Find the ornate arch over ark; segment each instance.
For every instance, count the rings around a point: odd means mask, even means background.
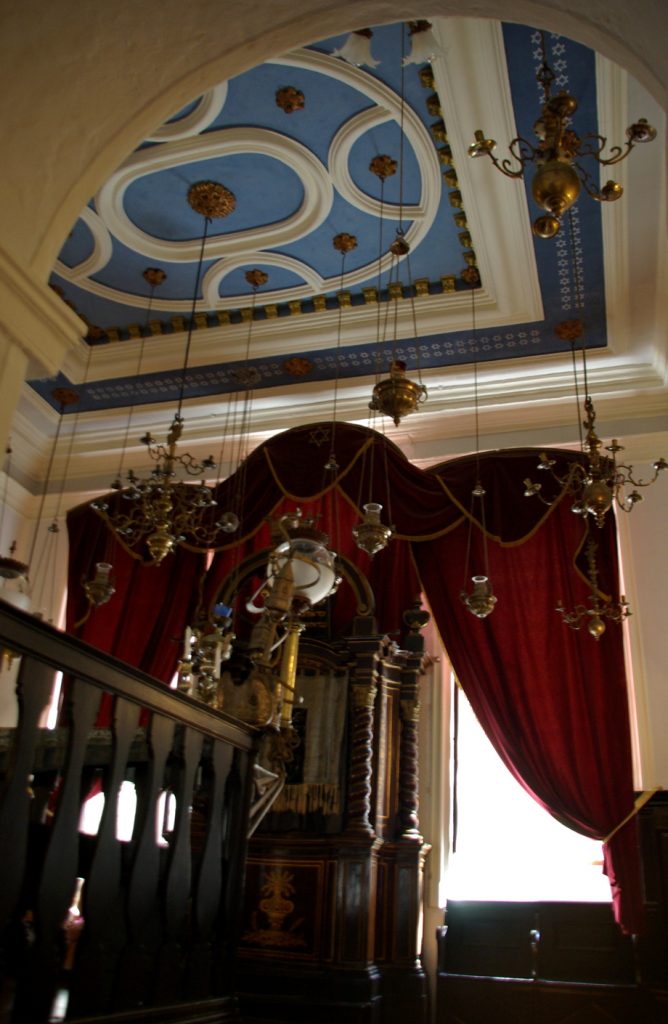
[[[308,515],[319,515],[335,549],[366,575],[375,597],[378,631],[399,638],[404,611],[420,591],[425,593],[452,663],[479,719],[502,759],[522,785],[557,818],[587,835],[603,839],[622,822],[634,804],[626,683],[621,631],[612,625],[600,642],[565,628],[554,611],[560,600],[568,607],[585,602],[589,589],[577,562],[586,538],[586,524],[560,495],[550,508],[525,500],[523,481],[535,468],[539,453],[529,449],[506,450],[453,460],[424,471],[412,465],[395,445],[373,430],[346,424],[319,423],[284,432],[259,447],[244,464],[241,536],[215,551],[207,571],[204,552],[180,548],[159,567],[144,567],[137,554],[115,543],[111,552],[106,526],[87,505],[73,510],[68,517],[71,550],[67,629],[167,682],[174,673],[184,629],[198,606],[208,608],[233,568],[272,542],[267,518],[299,506]],[[472,566],[483,542],[480,522],[469,531],[470,494],[478,476],[485,489],[490,574],[499,603],[485,621],[471,615],[460,600],[470,534]],[[635,823],[632,819],[604,848],[619,920],[627,931],[639,931],[640,889]],[[379,501],[397,531],[389,546],[372,560],[356,548],[350,531],[367,500]],[[89,614],[81,582],[102,558],[115,565],[117,594],[108,604]],[[597,533],[602,592],[617,593],[617,559],[614,521],[610,520]],[[352,621],[355,611],[350,589],[342,585],[331,609],[336,628]],[[240,485],[237,474],[218,486],[218,509],[228,508]],[[339,469],[328,476],[323,467],[333,447]],[[573,453],[552,452],[558,464],[573,460]]]

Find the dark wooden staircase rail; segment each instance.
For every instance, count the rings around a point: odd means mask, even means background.
[[[0,600],[0,645],[21,658],[16,687],[20,715],[16,729],[3,730],[0,756],[0,1024],[51,1021],[56,993],[68,1004],[66,1020],[238,1021],[232,965],[238,937],[248,815],[257,742],[255,730],[174,690]],[[117,800],[122,781],[133,781],[138,798],[131,840],[116,839]],[[105,806],[96,836],[78,832],[82,802],[98,788],[105,794]],[[57,730],[46,730],[40,724],[58,671],[63,672],[63,697]],[[166,793],[175,805],[175,819],[159,838],[156,822],[160,796]],[[111,712],[105,729],[96,727],[102,692],[111,695]],[[78,879],[84,878],[81,905],[71,910]],[[0,685],[11,685],[3,667]]]

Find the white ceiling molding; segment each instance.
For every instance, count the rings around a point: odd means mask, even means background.
[[[90,231],[93,239],[93,250],[87,258],[78,264],[70,268],[60,260],[56,261],[55,270],[62,278],[85,288],[86,284],[85,279],[101,270],[111,258],[113,249],[112,239],[109,230],[97,213],[88,206],[81,211],[80,218]]]
[[[400,110],[392,111],[381,108],[370,108],[357,114],[342,126],[331,142],[328,157],[328,164],[335,187],[348,202],[368,215],[378,218],[382,213],[385,218],[397,218],[400,211],[405,220],[423,220],[425,233],[429,228],[437,212],[442,196],[441,170],[433,141],[412,108],[407,106],[404,115],[404,133],[413,150],[421,178],[420,203],[399,205],[385,202],[381,205],[380,200],[362,191],[353,181],[349,168],[350,153],[355,143],[367,132],[391,119],[398,124],[401,119]]]
[[[208,128],[222,111],[227,97],[228,88],[227,83],[223,82],[207,92],[199,99],[194,109],[181,119],[165,122],[151,134],[147,137],[147,141],[154,142],[174,141],[194,136]]]
[[[211,310],[230,308],[235,309],[250,305],[251,301],[251,292],[242,293],[229,297],[221,297],[219,293],[220,286],[228,275],[237,269],[259,263],[264,267],[274,267],[287,270],[303,278],[305,285],[282,290],[264,291],[258,294],[258,302],[264,305],[281,301],[287,291],[291,298],[301,298],[321,293],[323,286],[323,279],[312,267],[302,261],[284,254],[258,251],[249,251],[234,257],[228,257],[211,266],[204,276],[202,283],[203,300],[198,304],[202,309]]]
[[[186,164],[242,153],[250,153],[272,158],[286,165],[298,175],[303,184],[304,198],[300,208],[292,215],[277,223],[261,227],[211,236],[207,244],[207,258],[218,258],[260,248],[269,248],[293,242],[315,230],[326,218],[332,206],[333,191],[327,170],[312,152],[300,143],[267,129],[252,127],[236,127],[219,130],[193,139],[180,140],[133,153],[99,191],[96,197],[96,208],[112,234],[128,247],[156,260],[167,262],[196,261],[199,254],[201,238],[179,241],[161,240],[146,233],[133,224],[125,211],[123,202],[125,191],[133,181],[154,173]],[[123,293],[118,293],[118,301],[130,301]]]

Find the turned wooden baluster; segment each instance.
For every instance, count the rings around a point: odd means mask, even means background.
[[[248,751],[235,750],[225,789],[225,804],[223,818],[223,888],[214,954],[219,967],[214,979],[216,993],[223,994],[233,990],[234,982],[232,972],[241,926],[243,893],[238,881],[243,875],[248,843],[247,830],[252,789],[252,765],[256,756],[256,750]]]
[[[34,763],[35,749],[38,738],[40,717],[48,701],[54,678],[54,669],[23,656],[16,687],[19,706],[19,719],[4,783],[0,792],[0,864],[2,868],[2,883],[0,887],[0,928],[4,928],[11,915],[16,911],[25,869],[31,794],[29,780]]]
[[[35,880],[35,942],[31,956],[26,959],[24,975],[16,997],[15,1019],[37,1024],[48,1019],[54,995],[60,980],[64,939],[63,924],[73,896],[78,870],[79,840],[78,827],[81,805],[82,774],[89,735],[94,723],[100,699],[100,690],[76,679],[67,689],[65,707],[69,728],[69,739],[62,781],[40,877]]]
[[[233,747],[220,741],[214,741],[210,765],[212,773],[208,788],[206,833],[193,895],[193,915],[195,935],[190,954],[188,985],[188,995],[192,998],[205,998],[211,994],[213,959],[212,955],[214,931],[220,912],[224,865],[223,854],[223,828],[224,822],[226,785],[232,765]]]
[[[174,791],[176,802],[176,816],[175,827],[170,839],[170,855],[162,898],[163,906],[163,933],[165,940],[158,953],[156,968],[156,988],[153,995],[153,1001],[163,1005],[181,998],[183,989],[184,955],[183,951],[184,939],[188,934],[192,868],[190,826],[190,808],[192,803],[195,777],[201,755],[203,736],[186,726],[183,740],[182,761]]]
[[[156,836],[158,799],[164,785],[165,766],[174,738],[175,722],[155,713],[147,727],[148,761],[144,775],[137,779],[137,815],[134,833],[136,850],[131,870],[127,896],[126,912],[130,941],[121,955],[115,998],[115,1008],[122,1009],[145,1004],[153,970],[153,959],[160,943],[161,929],[161,906],[159,896],[162,861],[166,852],[159,847]]]
[[[138,726],[139,712],[138,706],[119,697],[114,701],[112,763],[105,775],[105,803],[91,864],[84,883],[83,900],[84,927],[77,952],[70,1001],[71,1011],[76,1014],[100,1012],[111,1008],[118,956],[125,942],[125,925],[121,884],[121,864],[122,844],[116,839],[118,797],[125,773],[129,751]]]

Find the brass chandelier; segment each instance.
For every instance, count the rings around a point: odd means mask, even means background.
[[[154,465],[148,476],[140,479],[131,468],[126,475],[127,485],[125,489],[120,478],[110,485],[119,495],[113,504],[103,499],[94,501],[92,506],[117,536],[135,548],[145,542],[149,557],[147,564],[157,565],[181,543],[186,542],[199,548],[210,548],[221,534],[236,529],[236,518],[225,515],[214,520],[216,503],[212,489],[205,481],[205,473],[216,468],[216,463],[211,455],[201,461],[190,454],[179,450],[184,427],[182,411],[188,363],[195,319],[195,310],[209,224],[213,218],[224,218],[234,210],[236,203],[234,195],[224,185],[210,181],[202,181],[191,186],[187,196],[190,206],[204,218],[204,227],[197,269],[177,408],[164,443],[160,443],[148,432],[140,439]],[[199,484],[186,482],[188,477],[200,477]]]
[[[615,504],[621,511],[629,513],[644,498],[638,489],[652,485],[668,464],[664,458],[659,458],[652,464],[653,474],[651,479],[644,480],[635,476],[632,465],[617,462],[617,454],[625,449],[615,438],[606,447],[596,432],[596,412],[589,388],[583,320],[577,319],[562,322],[555,330],[560,339],[570,342],[573,367],[575,397],[579,410],[580,401],[575,344],[581,338],[582,376],[584,391],[584,418],[580,425],[580,444],[583,457],[568,463],[563,473],[555,469],[556,461],[541,451],[537,469],[548,475],[558,487],[559,493],[573,496],[572,512],[577,515],[593,518],[598,528],[603,528],[608,513]],[[525,497],[536,497],[546,505],[551,505],[556,498],[545,498],[542,485],[528,478],[524,480]],[[583,309],[582,269],[573,261],[573,268],[577,308]]]
[[[602,454],[603,445],[595,430],[596,414],[591,396],[587,395],[585,402],[585,417],[583,424],[586,430],[583,444],[584,462],[576,461],[569,464],[564,474],[557,473],[554,468],[556,462],[544,452],[540,452],[538,469],[549,474],[561,490],[574,497],[572,512],[582,516],[592,516],[598,528],[604,527],[607,514],[615,503],[623,512],[631,512],[636,504],[644,498],[637,489],[649,486],[655,482],[660,472],[668,468],[668,462],[662,457],[653,462],[653,474],[650,480],[635,478],[633,466],[616,462],[616,454],[624,449],[615,438],[605,449],[610,455]],[[542,495],[542,485],[528,478],[524,481],[526,497],[536,496],[545,504],[550,506],[553,502]],[[627,495],[626,488],[630,485],[634,488]]]
[[[578,631],[585,622],[588,634],[598,641],[606,630],[606,619],[619,624],[632,614],[630,607],[624,595],[622,595],[619,602],[615,603],[610,599],[604,598],[598,586],[598,570],[596,560],[597,543],[590,539],[587,544],[586,551],[588,567],[587,576],[590,587],[588,599],[589,605],[578,604],[568,613],[560,600],[556,609],[562,616],[563,623]]]
[[[636,145],[653,141],[657,132],[643,117],[626,128],[626,142],[624,146],[611,146],[606,157],[603,152],[609,144],[606,138],[592,131],[581,137],[569,124],[578,107],[577,100],[564,90],[552,95],[555,74],[547,62],[544,33],[541,33],[543,58],[536,77],[543,94],[541,113],[533,126],[538,142],[534,144],[520,136],[513,139],[508,146],[512,158],[498,159],[494,154],[496,140],[487,137],[482,130],[477,130],[468,151],[470,157],[489,156],[495,167],[508,177],[522,178],[528,166],[534,167],[531,187],[534,200],[545,212],[533,222],[533,232],[541,238],[553,238],[560,229],[560,218],[577,200],[582,188],[594,199],[601,202],[615,201],[621,197],[624,188],[618,183],[610,179],[600,189],[595,183],[591,174],[581,162],[581,158],[592,158],[600,167],[617,164],[626,158]]]

